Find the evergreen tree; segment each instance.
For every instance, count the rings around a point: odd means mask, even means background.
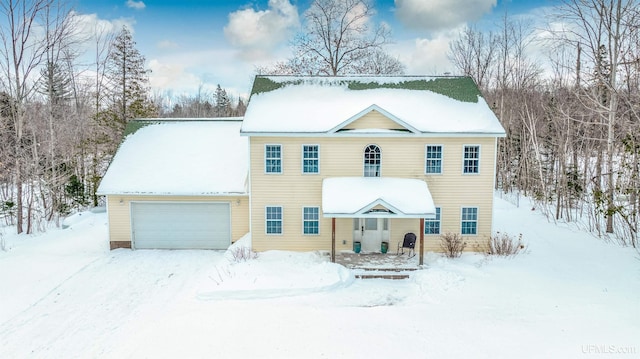
[[[232,112],[231,103],[229,98],[225,90],[218,84],[215,92],[214,97],[216,103],[215,110],[215,117],[226,117],[231,116]]]
[[[49,62],[41,70],[41,75],[39,92],[40,92],[47,97],[49,102],[53,107],[61,105],[72,98],[71,81],[69,74],[59,63]]]
[[[244,115],[246,111],[246,105],[242,99],[243,98],[239,98],[238,101],[238,103],[235,109],[234,110],[234,116],[244,116]]]
[[[155,111],[149,98],[148,75],[150,71],[145,68],[145,58],[136,48],[131,32],[124,26],[112,43],[108,59],[108,75],[111,85],[112,108],[110,117],[123,129],[126,122],[134,118],[152,116]]]

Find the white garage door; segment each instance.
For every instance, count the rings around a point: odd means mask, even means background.
[[[230,209],[228,203],[191,203],[177,202],[173,203],[133,202],[131,206],[133,246],[137,249],[227,249],[231,242],[230,219]]]

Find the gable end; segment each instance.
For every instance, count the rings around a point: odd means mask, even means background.
[[[378,106],[374,104],[343,122],[329,131],[329,133],[334,133],[348,130],[367,129],[372,129],[389,130],[416,133],[420,133],[420,131]]]

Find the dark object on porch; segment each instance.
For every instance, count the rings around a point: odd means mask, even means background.
[[[353,251],[358,254],[361,250],[361,242],[359,241],[354,241],[353,244]]]
[[[397,254],[404,254],[404,250],[405,248],[409,248],[409,256],[410,258],[414,256],[415,256],[415,252],[416,236],[415,234],[410,232],[405,234],[404,239],[402,243],[399,242],[398,245]]]
[[[382,254],[386,254],[388,250],[388,245],[390,244],[386,241],[382,241],[381,244],[381,252]]]

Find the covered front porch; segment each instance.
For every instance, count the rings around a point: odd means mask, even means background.
[[[376,253],[380,255],[379,259],[392,268],[400,268],[408,264],[407,257],[394,256],[402,239],[395,233],[393,240],[390,236],[394,220],[416,220],[419,224],[416,235],[415,251],[417,255],[417,266],[424,265],[424,218],[435,218],[436,213],[434,204],[426,182],[417,179],[374,177],[338,177],[323,180],[322,199],[323,217],[331,219],[331,261],[336,263],[336,219],[352,219],[351,236],[352,242],[364,246],[355,251],[363,250],[369,257],[351,256],[342,251],[339,263],[350,267],[352,262],[362,261],[365,257],[370,264]],[[346,229],[342,228],[340,232],[344,233]],[[346,222],[341,220],[342,226]]]

